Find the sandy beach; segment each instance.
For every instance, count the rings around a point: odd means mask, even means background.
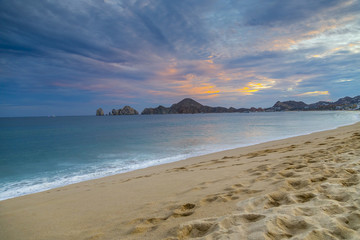
[[[327,131],[225,151],[99,179],[84,182],[0,202],[0,239],[157,239],[360,239],[360,122],[353,125]]]

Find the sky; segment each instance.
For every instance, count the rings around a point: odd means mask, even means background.
[[[106,112],[129,105],[141,112],[146,107],[168,106],[188,97],[208,106],[243,107],[270,107],[277,101],[294,100],[309,103],[320,101],[335,101],[343,96],[360,96],[360,0],[245,0],[241,1],[231,0],[123,0],[30,0],[0,0],[0,116],[94,115],[97,108],[102,107]]]

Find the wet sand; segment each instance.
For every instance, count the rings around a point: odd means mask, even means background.
[[[322,132],[230,150],[99,179],[84,182],[0,202],[0,239],[360,239],[360,123]]]

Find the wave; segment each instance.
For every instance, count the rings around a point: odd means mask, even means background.
[[[294,131],[278,131],[277,123],[275,127],[271,122],[265,124],[261,123],[253,123],[251,127],[254,129],[246,131],[252,137],[245,136],[235,136],[223,141],[221,138],[217,143],[207,144],[193,146],[183,149],[178,146],[161,155],[157,152],[150,152],[145,150],[139,151],[134,155],[119,153],[98,153],[98,161],[86,164],[73,165],[65,162],[60,163],[65,169],[54,172],[44,172],[37,176],[29,177],[25,179],[8,179],[2,182],[0,189],[0,200],[4,200],[25,195],[39,192],[76,183],[122,173],[157,165],[183,160],[188,158],[212,153],[261,143],[276,140],[308,134],[320,131],[334,129],[341,126],[352,124],[360,120],[359,114],[350,114],[336,113],[331,116],[337,119],[336,123],[301,127],[296,127]],[[270,131],[267,135],[261,132],[257,134],[251,131],[264,127],[272,128],[273,126],[277,132]],[[233,141],[230,139],[241,139],[242,141]]]

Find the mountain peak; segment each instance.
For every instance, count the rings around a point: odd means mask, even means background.
[[[301,101],[287,101],[283,102],[277,101],[273,107],[274,108],[281,110],[302,110],[306,107],[308,106],[308,105]]]
[[[173,105],[184,106],[191,106],[202,107],[203,105],[196,101],[190,98],[186,98],[184,99],[179,102]]]
[[[203,106],[203,105],[190,98],[186,98],[177,103],[172,105],[170,108],[171,108],[171,112],[178,113],[200,113]]]

